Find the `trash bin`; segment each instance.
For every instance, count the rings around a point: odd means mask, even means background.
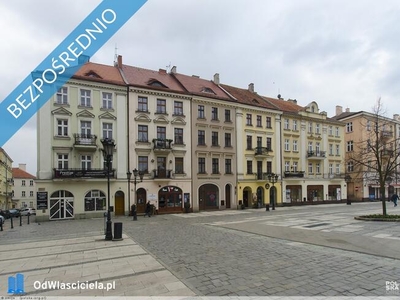
[[[351,205],[351,199],[347,199],[347,205]]]
[[[266,207],[266,211],[267,211],[271,210],[269,208],[269,204],[267,202]]]
[[[120,222],[115,222],[114,225],[114,236],[113,240],[116,241],[124,239],[122,237],[122,223]]]

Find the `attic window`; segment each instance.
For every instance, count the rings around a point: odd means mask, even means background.
[[[150,80],[148,83],[148,85],[155,87],[158,87],[169,88],[160,82],[161,81],[155,80]]]
[[[85,76],[89,77],[102,79],[102,77],[97,74],[97,73],[93,71],[90,71],[86,73]]]
[[[252,102],[258,104],[259,104],[259,101],[255,99],[253,99]]]
[[[207,87],[203,87],[202,91],[201,92],[213,94],[215,95],[215,92],[211,89]]]

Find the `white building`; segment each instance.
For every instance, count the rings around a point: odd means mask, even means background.
[[[26,164],[19,164],[18,168],[13,168],[12,171],[13,180],[12,195],[12,206],[15,208],[36,208],[36,185],[35,183],[36,177],[27,172],[26,171]]]

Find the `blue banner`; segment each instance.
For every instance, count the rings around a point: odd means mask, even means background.
[[[103,0],[99,6],[41,63],[13,92],[0,103],[0,148],[56,93],[56,91],[61,87],[73,76],[88,59],[92,56],[126,23],[148,0]]]

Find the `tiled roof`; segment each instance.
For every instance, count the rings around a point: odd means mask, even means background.
[[[332,119],[336,120],[340,120],[351,116],[354,115],[361,113],[363,112],[361,111],[357,111],[359,112],[344,112],[338,115],[332,117]]]
[[[13,179],[14,178],[31,179],[36,179],[36,177],[23,170],[19,168],[12,168]]]
[[[80,79],[99,82],[120,85],[126,85],[117,67],[106,65],[89,62],[86,62],[72,78]]]
[[[283,111],[284,112],[297,113],[304,110],[304,107],[300,106],[295,103],[291,101],[279,99],[271,98],[267,97],[263,97],[264,99],[277,107],[278,109]]]
[[[185,91],[180,84],[168,73],[164,70],[157,71],[131,66],[126,65],[122,65],[122,70],[123,74],[129,85],[138,87],[142,87],[167,91],[183,93]]]
[[[177,73],[172,73],[172,74],[190,94],[195,95],[226,100],[233,100],[212,81],[203,79],[196,76],[189,76]]]
[[[219,85],[238,101],[238,103],[246,104],[254,106],[267,108],[270,109],[277,109],[277,107],[272,104],[264,99],[263,97],[254,92],[249,91],[248,89],[243,89],[223,84]]]

